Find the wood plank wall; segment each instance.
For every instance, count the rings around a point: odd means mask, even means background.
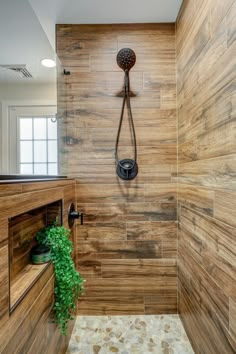
[[[67,213],[70,202],[75,202],[75,183],[72,179],[67,181],[42,182],[7,184],[0,184],[0,292],[0,354],[17,354],[30,353],[38,354],[42,353],[51,354],[64,354],[67,348],[74,323],[75,322],[71,321],[67,337],[62,336],[58,328],[53,321],[52,315],[54,283],[53,267],[50,265],[10,315],[9,309],[10,300],[9,285],[9,267],[8,234],[8,218],[17,215],[53,202],[58,200],[63,199],[63,223],[68,228],[67,217]],[[72,234],[74,239],[75,229],[73,229]]]
[[[66,89],[61,86],[60,98],[61,114],[66,117],[67,132],[64,138],[66,143],[63,150],[67,162],[63,172],[77,179],[77,209],[86,213],[84,226],[77,225],[77,267],[86,279],[86,297],[79,305],[79,314],[133,314],[175,313],[177,300],[176,249],[176,166],[177,162],[176,135],[176,84],[175,51],[175,28],[174,24],[130,25],[57,25],[57,52],[64,67],[72,73],[66,77]],[[124,47],[130,47],[136,52],[137,60],[131,74],[132,105],[137,137],[139,173],[135,180],[125,183],[115,175],[114,150],[122,101],[121,95],[123,88],[123,73],[116,64],[116,57],[118,50]],[[126,116],[121,136],[120,157],[132,157],[129,127]]]
[[[184,0],[181,12],[177,21],[177,80],[179,159],[179,255],[179,311],[196,353],[219,354],[236,353],[236,162],[236,19],[236,0]]]

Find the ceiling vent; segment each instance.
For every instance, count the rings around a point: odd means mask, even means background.
[[[19,77],[28,79],[33,78],[33,77],[29,71],[27,69],[25,64],[20,64],[22,65],[0,65],[0,67],[5,69],[10,70],[18,75]]]

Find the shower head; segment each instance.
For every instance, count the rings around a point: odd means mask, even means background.
[[[117,55],[117,63],[119,67],[125,71],[129,71],[135,64],[136,60],[136,56],[133,50],[129,48],[124,48],[120,50]]]

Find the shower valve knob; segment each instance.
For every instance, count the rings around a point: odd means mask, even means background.
[[[83,225],[84,213],[76,211],[75,208],[74,204],[72,203],[71,202],[68,212],[68,221],[69,227],[72,227],[74,223],[75,218],[76,219],[79,219],[80,217],[80,224]]]

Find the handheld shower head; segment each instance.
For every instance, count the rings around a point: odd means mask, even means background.
[[[117,55],[117,63],[119,67],[125,71],[129,71],[135,64],[136,60],[136,56],[133,50],[129,48],[124,48],[120,50]]]
[[[125,74],[124,91],[122,108],[121,113],[119,126],[116,140],[115,155],[117,166],[116,172],[119,177],[124,180],[131,180],[135,178],[138,173],[138,166],[136,161],[137,159],[137,150],[136,137],[131,108],[130,100],[129,83],[129,71],[134,65],[136,61],[136,56],[133,50],[129,48],[123,48],[118,52],[117,57],[117,63],[120,68],[124,70]],[[125,103],[127,104],[128,116],[130,120],[132,135],[134,143],[134,159],[126,159],[120,160],[118,156],[118,148],[122,123],[124,115]]]

